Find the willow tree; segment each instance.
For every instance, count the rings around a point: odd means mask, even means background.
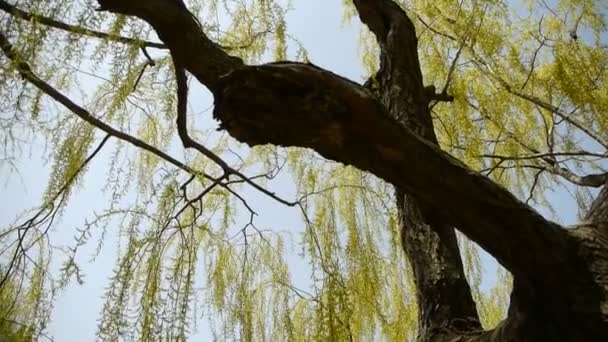
[[[0,0],[2,135],[5,163],[18,154],[24,137],[47,144],[53,168],[40,206],[1,231],[1,333],[19,341],[45,337],[53,297],[72,281],[82,281],[78,253],[88,243],[102,254],[108,236],[118,236],[119,254],[104,299],[97,335],[101,340],[183,340],[192,334],[199,310],[207,313],[216,340],[305,340],[536,341],[593,341],[608,337],[608,172],[608,84],[605,6],[601,1],[564,0],[549,2],[344,0],[345,20],[360,20],[363,61],[370,79],[362,85],[309,63],[305,47],[290,37],[285,14],[289,4],[276,0],[210,1],[153,0],[19,1],[13,4]],[[50,229],[78,198],[78,185],[87,177],[106,177],[107,208],[91,208],[72,245],[58,250]],[[294,221],[304,225],[301,236],[257,227],[253,193],[272,200],[275,205],[298,209]],[[566,228],[543,217],[528,205],[552,208],[545,195],[557,185],[566,183],[577,199],[580,223]],[[221,133],[204,129],[200,123],[207,114],[189,111],[188,99],[205,90],[188,88],[198,82],[213,94],[213,113]],[[475,243],[489,253],[506,269],[493,290],[480,291],[481,266]],[[297,252],[310,273],[310,285],[292,282],[287,254]],[[289,198],[276,194],[276,176],[291,173],[298,192]],[[103,148],[109,150],[107,176],[88,169]]]

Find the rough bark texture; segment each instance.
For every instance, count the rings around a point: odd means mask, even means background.
[[[471,293],[470,288],[466,280],[454,229],[443,219],[435,214],[434,208],[427,203],[423,203],[400,188],[395,188],[400,219],[403,248],[412,265],[416,283],[419,312],[419,341],[426,341],[446,337],[450,337],[465,332],[481,332],[481,325]],[[361,19],[376,36],[380,49],[380,70],[367,84],[394,119],[433,144],[438,145],[429,108],[429,95],[425,90],[416,47],[417,43],[414,27],[402,10],[391,1],[354,1]]]
[[[296,63],[277,63],[260,66],[246,66],[237,58],[229,56],[205,36],[197,22],[179,0],[98,0],[101,9],[138,17],[150,23],[170,50],[176,61],[212,91],[215,97],[214,115],[234,138],[251,145],[270,143],[283,146],[309,147],[326,157],[371,172],[394,185],[398,190],[404,229],[404,247],[414,265],[421,312],[420,341],[608,341],[608,190],[603,190],[581,226],[568,230],[548,221],[497,184],[471,170],[441,150],[436,144],[427,105],[429,96],[424,87],[418,61],[414,28],[406,14],[390,0],[354,0],[361,19],[375,34],[382,50],[382,67],[376,78],[375,96],[364,87],[312,65]],[[458,229],[490,253],[514,275],[514,287],[508,318],[493,331],[481,332],[464,277],[452,226]]]

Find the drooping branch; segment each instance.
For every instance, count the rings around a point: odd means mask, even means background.
[[[561,166],[556,157],[559,156],[574,156],[578,155],[583,156],[601,158],[606,158],[608,155],[581,150],[573,152],[555,152],[553,151],[544,153],[526,143],[520,138],[500,125],[487,114],[485,113],[484,109],[474,104],[469,101],[468,105],[481,114],[483,118],[495,124],[499,128],[500,133],[507,136],[532,154],[522,158],[525,159],[536,159],[541,162],[541,165],[527,164],[522,167],[546,171],[561,177],[573,184],[581,186],[594,187],[599,187],[603,186],[608,178],[608,173],[579,175],[568,169]],[[505,160],[523,160],[519,157],[509,156],[498,156],[494,154],[488,154],[478,156],[485,158],[495,158],[499,161],[489,168],[481,171],[488,175],[496,169],[507,169],[514,168],[514,166],[501,166]],[[553,144],[550,139],[548,143],[549,150],[553,149]]]
[[[67,32],[99,38],[122,43],[146,47],[162,49],[167,49],[166,45],[161,43],[142,40],[110,34],[103,32],[90,29],[81,26],[68,24],[45,16],[30,13],[10,4],[4,0],[0,0],[0,9],[7,13],[20,19],[29,21],[32,20],[39,22],[45,25],[59,29]]]
[[[187,98],[188,94],[187,79],[186,73],[184,69],[175,64],[175,68],[177,88],[177,128],[178,134],[185,148],[194,148],[203,155],[208,158],[221,167],[224,173],[228,173],[231,169],[227,163],[217,155],[202,145],[193,140],[189,135],[187,131]]]
[[[224,171],[224,175],[218,178],[203,172],[194,169],[155,147],[146,143],[143,141],[116,129],[94,116],[85,109],[81,107],[34,74],[30,66],[22,60],[4,34],[0,31],[0,48],[8,58],[14,63],[17,70],[23,78],[27,80],[46,94],[67,108],[82,119],[87,122],[110,135],[151,153],[155,155],[192,175],[201,176],[212,181],[216,185],[220,185],[230,192],[236,195],[223,181],[230,175],[234,175],[238,177],[245,183],[251,186],[256,190],[285,205],[290,206],[296,206],[297,202],[288,201],[261,186],[235,169],[231,168],[219,157],[203,146],[191,140],[192,146],[197,148],[197,150],[220,165]]]
[[[151,153],[181,169],[193,175],[202,176],[211,180],[215,180],[215,177],[195,170],[185,164],[153,146],[128,134],[114,128],[99,119],[85,109],[81,107],[34,74],[30,66],[22,60],[4,34],[0,31],[0,47],[8,59],[14,63],[16,70],[20,73],[23,78],[27,80],[46,94],[64,106],[85,121],[96,127],[111,136],[115,137],[141,149]]]
[[[83,35],[120,43],[139,46],[145,48],[168,49],[167,45],[162,43],[109,34],[108,33],[87,28],[82,26],[69,24],[46,16],[35,14],[25,11],[3,0],[0,0],[0,9],[8,13],[16,18],[28,21],[35,21],[47,26],[75,34]],[[227,51],[240,50],[245,49],[253,45],[261,37],[269,33],[268,31],[261,31],[254,34],[249,40],[239,45],[233,45],[227,46],[218,44],[218,46]]]
[[[193,148],[203,155],[208,158],[221,167],[224,174],[221,178],[228,178],[232,175],[235,175],[245,183],[251,186],[258,191],[283,204],[289,206],[295,206],[298,202],[291,202],[279,197],[274,193],[266,189],[255,182],[251,178],[247,177],[237,170],[231,167],[222,159],[212,151],[190,137],[188,133],[187,120],[187,103],[188,93],[187,78],[185,70],[178,63],[174,58],[174,65],[176,74],[177,88],[177,126],[178,134],[185,148]]]
[[[528,101],[538,106],[555,114],[572,125],[577,128],[605,148],[608,149],[608,142],[602,134],[595,132],[590,128],[586,127],[570,115],[558,107],[552,104],[543,101],[537,97],[525,93],[515,89],[505,81],[499,78],[498,80],[509,93]]]
[[[590,187],[602,187],[608,180],[608,172],[596,173],[593,174],[579,175],[565,167],[561,166],[556,157],[561,156],[593,156],[605,159],[606,155],[599,154],[583,151],[577,152],[536,153],[531,155],[517,156],[512,156],[489,154],[480,155],[480,157],[485,158],[497,159],[498,163],[492,168],[509,168],[501,166],[502,162],[507,161],[538,160],[542,162],[543,166],[537,165],[524,165],[521,167],[540,170],[549,172],[559,176],[576,185]]]
[[[572,113],[568,113],[559,107],[543,100],[536,96],[528,94],[522,91],[523,87],[514,87],[501,76],[496,73],[492,72],[492,68],[488,64],[475,50],[471,45],[468,50],[475,58],[474,62],[477,65],[502,86],[505,90],[511,94],[529,102],[554,114],[578,129],[600,145],[607,149],[608,149],[608,142],[603,134],[595,132],[592,128],[585,126],[572,116]]]
[[[535,52],[531,65],[531,69],[522,86],[515,86],[506,81],[505,79],[496,73],[492,72],[492,69],[486,60],[484,60],[471,44],[466,44],[469,53],[473,54],[475,64],[487,74],[491,76],[496,81],[509,93],[551,112],[578,129],[603,147],[608,149],[608,139],[605,134],[599,133],[579,122],[572,114],[567,112],[561,108],[543,100],[535,95],[528,94],[523,91],[534,68],[534,63],[539,49],[544,46],[547,39],[541,34],[542,38],[540,47]],[[418,17],[420,21],[423,25],[436,34],[454,41],[460,43],[463,39],[434,29],[420,17]],[[539,24],[542,25],[542,17]]]

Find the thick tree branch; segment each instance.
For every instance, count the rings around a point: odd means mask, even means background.
[[[585,217],[585,222],[587,222],[598,225],[603,225],[606,230],[605,232],[608,238],[608,176],[605,180],[604,187],[594,201]]]
[[[462,163],[391,119],[382,106],[362,87],[331,73],[310,65],[282,63],[240,69],[223,78],[215,93],[216,101],[214,116],[222,121],[222,126],[234,137],[251,145],[272,144],[284,146],[297,146],[313,148],[325,157],[369,171],[439,209],[436,214],[447,218],[467,235],[496,257],[499,261],[514,273],[532,274],[561,260],[546,253],[567,243],[557,224],[548,221],[504,189],[487,178],[469,169]],[[514,254],[511,248],[516,244],[529,254]],[[292,108],[288,113],[285,108]]]
[[[416,197],[421,202],[435,209],[433,215],[438,220],[451,223],[495,257],[514,274],[518,287],[513,317],[494,333],[482,336],[488,341],[505,341],[522,339],[529,326],[521,327],[520,321],[527,311],[545,308],[525,324],[538,325],[544,314],[550,313],[554,319],[565,324],[566,316],[584,323],[585,336],[601,336],[603,329],[598,311],[590,310],[583,304],[587,301],[599,301],[602,292],[595,286],[579,256],[580,240],[556,224],[549,222],[497,184],[469,169],[431,143],[421,138],[392,119],[382,106],[361,86],[312,65],[293,63],[281,63],[239,69],[221,80],[215,93],[216,104],[214,114],[233,137],[251,145],[273,144],[283,146],[296,146],[312,148],[323,156],[373,173]],[[513,330],[523,334],[514,339],[509,339]],[[559,336],[559,328],[549,334],[537,336]],[[557,288],[551,286],[556,283],[564,284]],[[574,335],[569,340],[576,340]]]
[[[149,22],[169,47],[177,64],[188,70],[213,92],[215,99],[214,115],[233,137],[250,145],[271,144],[312,148],[325,157],[368,171],[389,182],[435,211],[431,214],[439,219],[456,227],[486,250],[515,275],[517,281],[514,312],[532,312],[532,320],[520,315],[508,320],[500,328],[478,340],[508,340],[511,329],[524,333],[531,330],[521,329],[523,323],[528,327],[541,322],[538,307],[562,324],[575,317],[584,329],[583,334],[569,336],[571,341],[577,336],[599,336],[601,318],[596,310],[585,311],[586,307],[578,305],[586,300],[597,300],[600,291],[576,257],[580,242],[557,224],[548,221],[496,183],[469,169],[462,163],[441,150],[429,138],[430,117],[410,109],[428,105],[419,68],[406,68],[418,63],[417,54],[410,44],[403,44],[403,36],[390,35],[390,31],[401,32],[400,27],[388,27],[381,16],[370,15],[369,22],[398,47],[400,42],[403,54],[407,59],[384,58],[382,66],[402,73],[391,74],[396,85],[389,96],[394,99],[402,95],[406,99],[393,104],[399,107],[386,107],[389,102],[379,101],[360,85],[309,64],[280,63],[258,66],[245,66],[240,59],[229,56],[206,37],[181,1],[161,0],[140,1],[98,0],[104,10],[136,16]],[[409,114],[408,107],[412,115],[404,118],[415,133],[395,120],[394,113]],[[564,283],[568,285],[547,293],[546,284]],[[557,329],[545,334],[536,329],[538,336],[560,337]],[[367,1],[370,10],[385,3]],[[521,340],[525,335],[519,334],[509,340]],[[382,88],[389,89],[390,83],[385,83]],[[405,89],[399,87],[408,84],[412,86]],[[411,22],[396,24],[410,26]],[[389,6],[397,6],[388,0]],[[399,83],[407,78],[408,83]]]
[[[542,340],[542,336],[560,337],[560,325],[576,319],[583,332],[566,336],[566,340],[585,340],[584,336],[602,336],[606,328],[602,323],[600,310],[590,309],[584,304],[600,302],[601,292],[590,277],[579,253],[580,244],[558,226],[548,222],[496,184],[478,175],[394,121],[380,104],[356,84],[310,65],[282,63],[241,69],[224,78],[216,97],[215,115],[220,118],[228,131],[239,140],[252,144],[274,143],[279,145],[311,147],[326,157],[370,171],[396,185],[436,208],[435,216],[456,224],[458,228],[495,256],[515,274],[516,288],[513,298],[515,304],[508,320],[493,332],[461,339],[467,341],[495,341]],[[545,332],[547,317],[561,323],[553,326],[551,331]],[[485,234],[498,249],[493,249],[478,237]],[[507,252],[506,258],[526,265],[510,265],[505,263],[503,252]],[[290,113],[285,113],[284,108],[294,108]],[[458,193],[451,193],[454,187],[459,188]],[[563,285],[555,289],[555,282]]]
[[[122,43],[146,47],[162,49],[168,49],[165,44],[160,43],[113,35],[107,33],[89,29],[81,26],[72,25],[47,17],[30,13],[22,10],[13,5],[3,0],[0,0],[0,9],[9,14],[20,19],[29,21],[32,20],[39,22],[45,25],[59,29],[67,32],[99,38]]]
[[[586,297],[596,300],[591,304],[584,301],[577,301],[577,304],[581,309],[580,311],[586,310],[596,314],[592,319],[593,328],[602,333],[602,338],[597,340],[604,340],[608,334],[608,226],[608,183],[606,183],[592,204],[582,223],[576,226],[568,232],[581,243],[578,252],[581,259],[586,261],[586,267],[591,274],[591,280],[595,283],[594,286],[582,290],[590,294]],[[595,321],[597,316],[601,319],[599,322]],[[587,305],[587,310],[582,308]]]
[[[328,158],[366,170],[393,184],[432,212],[424,211],[425,219],[432,217],[441,222],[443,227],[455,226],[494,256],[516,276],[515,288],[508,320],[492,332],[472,337],[458,336],[461,341],[499,341],[543,340],[548,336],[555,340],[603,340],[589,337],[606,336],[608,282],[604,275],[608,273],[605,235],[589,234],[584,228],[567,231],[545,219],[502,187],[472,170],[437,147],[429,114],[417,109],[428,105],[420,71],[411,21],[393,20],[398,8],[392,1],[354,1],[360,8],[360,15],[375,33],[383,49],[393,49],[383,60],[379,74],[383,90],[389,90],[380,101],[360,85],[309,64],[281,63],[258,66],[245,66],[240,59],[230,56],[205,36],[197,22],[179,0],[98,0],[101,9],[138,17],[150,23],[170,49],[178,66],[189,71],[211,90],[215,97],[214,115],[232,136],[251,145],[271,143],[275,145],[309,147]],[[4,35],[0,34],[0,47],[23,77],[85,120],[108,133],[153,153],[189,172],[196,172],[155,148],[105,124],[34,75],[28,65],[20,59]],[[604,224],[595,217],[604,217],[605,201],[592,207],[590,225]],[[559,334],[566,323],[577,324],[566,337]],[[405,29],[407,43],[397,43],[405,37],[390,34]],[[178,74],[178,81],[183,82],[186,74]],[[438,241],[451,242],[442,235]],[[401,113],[404,117],[395,119],[395,113]],[[392,58],[401,52],[403,58]],[[605,190],[600,197],[607,197]]]
[[[204,33],[196,18],[188,11],[181,1],[171,0],[135,0],[131,1],[115,0],[98,0],[101,10],[139,17],[151,24],[161,39],[169,48],[175,61],[186,69],[212,91],[221,77],[244,65],[240,58],[229,56],[220,46],[209,39]]]

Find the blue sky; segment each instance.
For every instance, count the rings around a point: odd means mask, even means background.
[[[311,62],[358,82],[363,81],[363,73],[358,52],[358,22],[345,26],[342,21],[342,0],[307,0],[294,2],[294,10],[288,14],[288,31],[299,39],[308,50]],[[93,341],[103,301],[101,297],[107,284],[116,256],[115,243],[106,243],[102,252],[93,263],[84,263],[85,283],[81,285],[73,284],[57,296],[48,333],[58,341]],[[1,189],[0,226],[13,222],[17,214],[40,203],[41,192],[46,186],[49,169],[45,163],[42,142],[32,141],[32,149],[17,162],[19,173],[11,173],[5,168],[0,168]],[[62,220],[55,225],[52,234],[54,245],[71,244],[75,230],[92,211],[104,209],[107,199],[98,191],[103,187],[106,176],[108,155],[103,153],[90,164],[90,170],[71,203]],[[300,222],[293,223],[298,211],[287,208],[277,209],[275,203],[258,195],[255,200],[259,215],[257,223],[261,226],[270,225],[296,229]],[[576,221],[573,201],[561,189],[548,194],[550,201],[554,204],[559,215],[558,219],[563,223],[572,223]],[[191,105],[197,111],[209,107],[213,100],[207,95],[197,97]],[[295,271],[293,275],[296,284],[307,281],[308,273]],[[203,324],[196,340],[207,337]],[[85,262],[93,249],[89,248],[83,253]],[[294,256],[289,259],[291,264],[297,264],[298,258]],[[484,266],[494,269],[486,257]],[[210,110],[203,114],[210,116]]]

